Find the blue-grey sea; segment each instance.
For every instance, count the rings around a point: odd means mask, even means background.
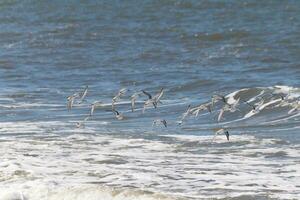
[[[249,200],[300,199],[300,12],[300,1],[220,0],[150,0],[141,1],[125,0],[98,1],[62,0],[45,1],[31,0],[2,0],[0,4],[0,200],[191,200],[214,199]],[[211,97],[216,94],[223,95],[227,102],[218,101],[210,112],[203,110],[198,113],[191,113],[181,122],[182,116],[190,104],[193,108],[198,105],[211,102]],[[154,96],[162,87],[164,91],[156,109],[150,104],[143,113],[144,102],[149,98],[142,93],[137,98],[134,113],[131,108],[131,96],[144,90]],[[86,98],[82,102],[76,96],[72,109],[67,110],[67,97],[83,91],[88,86]],[[125,118],[119,121],[112,110],[112,99],[122,87],[127,89],[115,103],[115,109]],[[238,101],[237,107],[226,111],[220,116],[222,107]],[[229,131],[229,142],[224,134],[214,136],[214,132],[221,128]],[[90,118],[91,105],[96,101],[101,101]],[[159,120],[166,120],[167,128],[162,124]]]

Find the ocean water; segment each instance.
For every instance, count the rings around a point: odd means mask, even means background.
[[[160,1],[62,1],[6,0],[0,2],[0,200],[104,200],[205,199],[300,199],[300,111],[289,113],[291,105],[280,106],[280,95],[288,95],[290,103],[300,100],[300,1],[191,1],[170,0]],[[212,94],[221,94],[232,100],[240,98],[240,104],[236,112],[226,112],[219,123],[217,119],[222,104],[218,103],[212,113],[201,112],[198,117],[189,116],[181,126],[177,124],[188,105],[194,106],[210,100]],[[152,94],[156,93],[163,87],[165,92],[157,109],[149,108],[142,114],[142,108],[147,96],[141,96],[137,101],[137,111],[131,112],[130,95],[143,89]],[[84,89],[87,84],[89,88],[86,101],[80,104],[76,103],[71,111],[66,110],[67,96]],[[117,120],[110,110],[112,98],[124,87],[129,90],[115,106],[125,116],[125,120]],[[90,103],[101,100],[106,106],[96,109],[94,116],[89,119],[81,129],[75,125],[89,115]],[[261,113],[255,113],[244,102],[256,103],[265,99]],[[224,127],[230,132],[230,141],[222,134],[213,139],[214,129]],[[166,119],[169,127],[151,125],[154,119]]]

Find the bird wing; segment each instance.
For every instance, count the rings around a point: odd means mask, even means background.
[[[234,107],[235,107],[239,104],[240,98],[238,98],[234,103]]]
[[[166,120],[162,120],[163,125],[167,128],[167,121]]]
[[[215,103],[219,101],[219,100],[223,100],[226,104],[226,100],[225,97],[217,94],[215,95],[213,95],[211,99],[211,104],[213,108],[215,104]]]
[[[117,115],[120,115],[120,113],[116,110],[114,108],[113,112]]]
[[[120,97],[121,96],[117,95],[113,97],[112,100],[113,102],[117,102],[120,98]]]
[[[245,103],[249,106],[253,108],[254,110],[255,108],[255,106],[251,104],[247,101],[242,101]]]
[[[157,121],[158,120],[154,120],[152,124],[152,126],[156,125]]]
[[[287,114],[290,114],[294,112],[296,109],[297,111],[297,108],[293,108],[287,112],[289,113]]]
[[[182,114],[181,122],[182,121],[188,116],[188,113],[186,112]]]
[[[224,113],[224,109],[221,109],[219,114],[218,117],[218,123],[220,121]]]
[[[156,107],[157,109],[157,103],[158,102],[154,101],[152,103],[155,109]]]
[[[211,113],[212,112],[211,105],[209,103],[206,107],[209,112]]]
[[[131,100],[131,106],[132,112],[134,112],[135,106],[135,100],[137,99],[133,98]]]
[[[95,104],[94,103],[91,107],[90,114],[90,116],[92,116],[94,112],[95,108]]]
[[[122,96],[125,95],[125,94],[127,90],[126,88],[121,88],[123,89],[120,89],[119,93],[118,91],[118,96]]]
[[[182,114],[182,116],[181,121],[182,121],[188,116],[189,112],[186,112]]]
[[[68,97],[67,107],[69,109],[67,110],[71,110],[73,106],[74,102],[74,98],[75,97],[72,96]]]
[[[183,121],[190,113],[191,109],[191,105],[189,105],[185,113],[182,114],[182,118],[181,121]]]
[[[157,101],[159,101],[162,96],[163,96],[164,90],[163,88],[162,88],[159,93],[154,96],[154,99]]]
[[[228,141],[229,141],[229,132],[227,131],[226,130],[225,134]]]
[[[198,109],[194,112],[195,116],[196,117],[197,117],[200,111],[200,109]]]
[[[218,129],[215,133],[215,135],[218,135],[223,133],[224,131],[224,129],[222,128],[220,129]]]
[[[86,86],[85,89],[80,97],[80,103],[84,100],[87,94],[88,90],[88,86]]]
[[[143,93],[148,96],[149,99],[153,99],[152,98],[151,94],[150,94],[147,92],[143,90],[142,91]]]

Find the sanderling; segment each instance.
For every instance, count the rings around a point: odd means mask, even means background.
[[[262,110],[262,106],[264,103],[264,99],[261,99],[261,100],[253,105],[246,101],[243,102],[245,103],[252,108],[253,112],[257,113]]]
[[[144,90],[141,91],[144,93],[147,97],[148,95],[148,100],[145,101],[143,109],[143,114],[144,112],[147,109],[145,108],[152,104],[155,107],[153,108],[157,108],[158,103],[161,103],[160,98],[161,100],[161,98],[164,93],[164,89],[162,87],[159,93],[157,93],[153,98],[152,95]]]
[[[222,118],[223,116],[225,111],[235,112],[237,109],[238,111],[237,106],[239,104],[240,98],[238,99],[234,102],[231,104],[225,104],[222,109],[221,109],[219,114],[218,117],[217,121],[219,122]]]
[[[112,102],[112,110],[114,110],[115,106],[114,106],[116,102],[120,100],[120,98],[126,94],[127,88],[124,88],[120,89],[116,96],[113,97]]]
[[[207,103],[205,103],[195,107],[191,109],[191,113],[195,115],[197,117],[200,111],[205,110],[209,110],[207,111],[211,113],[212,112],[211,107],[211,103],[209,102]]]
[[[191,105],[188,105],[186,112],[183,113],[181,119],[178,123],[180,126],[182,124],[184,119],[190,114],[191,114]]]
[[[77,128],[84,128],[85,126],[85,122],[91,117],[87,116],[89,117],[84,118],[84,120],[80,122],[77,122],[76,125]]]
[[[148,97],[148,100],[145,101],[145,105],[148,105],[153,104],[154,108],[156,108],[156,103],[152,97],[153,96],[144,90],[141,91]]]
[[[291,105],[290,101],[294,98],[290,96],[290,94],[285,95],[285,96],[281,94],[272,94],[275,96],[279,96],[280,98],[280,102],[276,105],[273,107],[283,107]]]
[[[211,107],[213,108],[216,102],[220,101],[220,99],[223,103],[227,104],[227,101],[225,96],[217,94],[216,94],[212,96],[211,101]]]
[[[94,112],[97,107],[103,106],[102,102],[100,101],[96,101],[91,104],[90,116],[92,116]]]
[[[229,134],[228,130],[226,130],[223,128],[220,129],[216,129],[215,134],[212,140],[213,141],[216,137],[218,135],[225,134],[226,137],[229,142]]]
[[[115,117],[119,120],[123,120],[124,118],[124,117],[121,113],[114,109],[115,110],[111,110],[115,113]]]
[[[74,104],[75,98],[79,96],[78,93],[76,93],[72,95],[67,97],[67,109],[70,110],[72,109]]]
[[[151,104],[155,107],[153,108],[157,108],[157,105],[155,101],[152,97],[151,94],[150,94],[144,90],[141,91],[144,93],[147,97],[148,95],[148,100],[146,100],[144,104],[143,112],[143,114],[147,106],[151,105]]]
[[[153,121],[152,126],[157,125],[157,123],[162,123],[167,129],[167,121],[163,119],[157,119]]]

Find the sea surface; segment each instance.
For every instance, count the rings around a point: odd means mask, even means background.
[[[300,1],[254,1],[213,0],[201,1],[196,0],[110,1],[75,1],[2,0],[0,4],[0,200],[186,200],[219,199],[235,200],[300,199],[300,111],[291,112],[291,104],[282,105],[281,95],[291,103],[299,102],[300,97]],[[189,105],[195,106],[210,101],[212,94],[225,95],[228,101],[241,100],[236,112],[226,112],[221,120],[217,120],[222,104],[218,102],[212,112],[203,111],[197,116],[188,116],[181,125],[177,124]],[[154,96],[162,87],[164,92],[157,109],[149,107],[142,113],[143,105],[148,96],[141,95],[137,100],[135,113],[131,111],[130,95],[143,89]],[[67,97],[77,92],[81,92],[89,85],[86,101],[80,103],[76,100],[72,110],[67,110]],[[117,110],[124,115],[125,120],[117,120],[111,109],[112,99],[122,87],[129,89],[115,105]],[[79,128],[75,125],[89,115],[91,104],[95,101],[101,101],[106,105],[96,109],[94,115]],[[226,128],[230,134],[229,142],[223,134],[213,138],[216,128]],[[263,109],[254,113],[245,101],[253,105],[263,100]],[[152,125],[154,119],[166,119],[167,129],[162,124]]]

